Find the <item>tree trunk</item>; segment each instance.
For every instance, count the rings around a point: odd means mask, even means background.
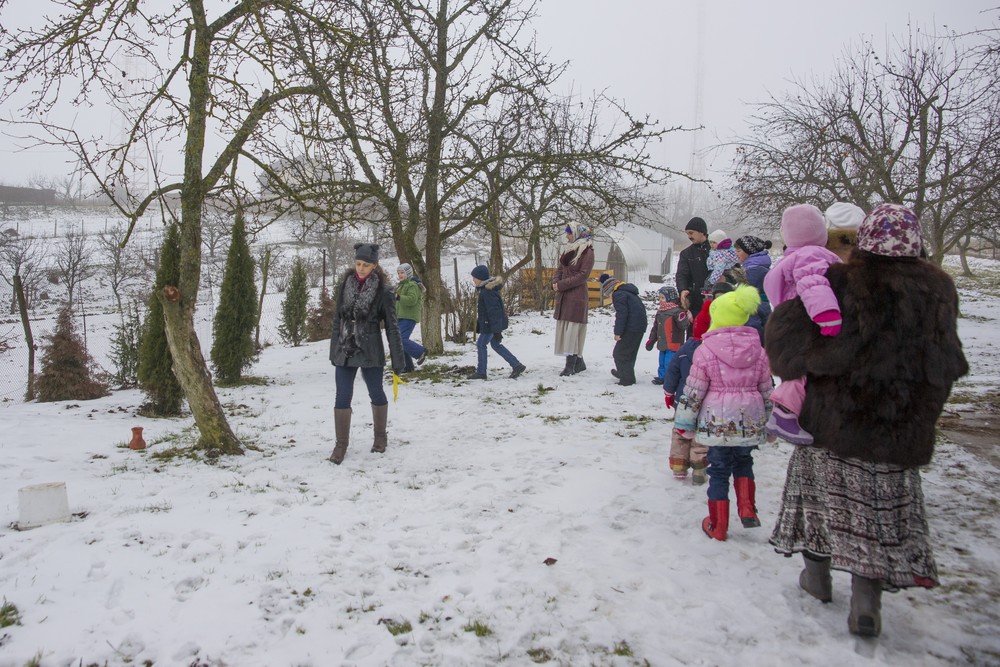
[[[957,242],[962,270],[962,275],[965,277],[975,277],[968,263],[967,253],[971,245],[971,239],[967,236]]]
[[[28,352],[28,362],[27,385],[25,395],[25,400],[28,401],[35,399],[34,381],[35,371],[35,349],[30,322],[28,315],[27,304],[20,275],[16,273],[13,278],[13,286],[24,331]]]
[[[261,350],[260,339],[260,322],[262,315],[262,309],[268,283],[268,278],[270,266],[271,254],[269,246],[265,251],[261,266],[262,280],[262,286],[259,298],[257,312],[255,330],[255,349]]]
[[[192,310],[184,307],[180,301],[172,301],[167,293],[177,293],[168,286],[160,296],[163,306],[167,339],[173,359],[173,371],[183,389],[200,433],[198,446],[222,454],[243,454],[242,447],[229,426],[213,386],[194,326]]]

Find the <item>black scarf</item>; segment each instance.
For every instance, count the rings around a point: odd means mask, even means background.
[[[349,275],[345,280],[338,312],[340,320],[340,329],[338,333],[339,343],[348,357],[361,350],[365,349],[368,335],[367,326],[372,307],[380,292],[381,285],[377,274],[373,271],[363,282],[359,282],[356,276]]]

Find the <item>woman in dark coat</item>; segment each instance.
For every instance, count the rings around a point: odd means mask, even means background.
[[[338,288],[330,345],[330,359],[335,368],[336,394],[334,414],[336,438],[335,447],[329,460],[338,465],[343,461],[348,447],[352,412],[351,405],[355,380],[359,368],[366,384],[372,406],[374,438],[372,452],[384,453],[387,445],[386,425],[387,421],[388,401],[382,385],[383,374],[386,361],[381,330],[384,326],[389,343],[393,373],[403,372],[405,358],[395,308],[395,297],[385,274],[378,265],[378,245],[358,243],[354,246],[356,255],[354,268],[345,273]]]
[[[589,306],[588,282],[595,261],[591,229],[583,223],[570,223],[565,230],[568,246],[560,257],[552,279],[552,287],[556,294],[556,301],[554,317],[557,322],[555,346],[555,354],[567,357],[561,376],[573,375],[586,369],[582,354],[586,337]]]
[[[807,593],[827,603],[832,597],[831,567],[852,573],[852,594],[848,624],[850,632],[873,637],[880,633],[881,590],[937,585],[937,570],[930,543],[918,467],[931,461],[935,439],[935,425],[954,382],[969,370],[957,334],[957,293],[950,276],[921,258],[920,223],[909,208],[885,203],[868,214],[859,230],[857,247],[846,264],[833,264],[826,275],[842,309],[843,328],[837,337],[822,336],[797,297],[776,308],[767,324],[766,347],[773,372],[782,378],[807,377],[806,399],[799,421],[815,436],[815,447],[797,447],[790,459],[780,513],[770,543],[782,554],[803,553],[805,565],[798,582]]]

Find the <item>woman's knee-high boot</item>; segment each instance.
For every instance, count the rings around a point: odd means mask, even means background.
[[[387,420],[388,404],[383,405],[372,405],[374,438],[371,452],[384,453],[387,446]]]
[[[349,443],[349,437],[352,412],[352,408],[336,408],[334,411],[335,423],[335,432],[336,436],[335,447],[329,460],[338,465],[344,460]]]

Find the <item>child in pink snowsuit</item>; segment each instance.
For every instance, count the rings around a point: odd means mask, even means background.
[[[802,204],[789,207],[782,213],[781,234],[786,246],[784,256],[766,276],[763,283],[764,290],[773,308],[790,299],[800,297],[809,316],[820,328],[820,333],[825,336],[836,336],[841,330],[840,307],[825,275],[830,265],[841,261],[838,256],[826,248],[827,232],[823,214],[813,205]],[[805,378],[782,382],[771,395],[774,408],[766,426],[767,435],[781,438],[793,444],[809,445],[813,442],[813,436],[801,428],[797,420],[805,398]]]

